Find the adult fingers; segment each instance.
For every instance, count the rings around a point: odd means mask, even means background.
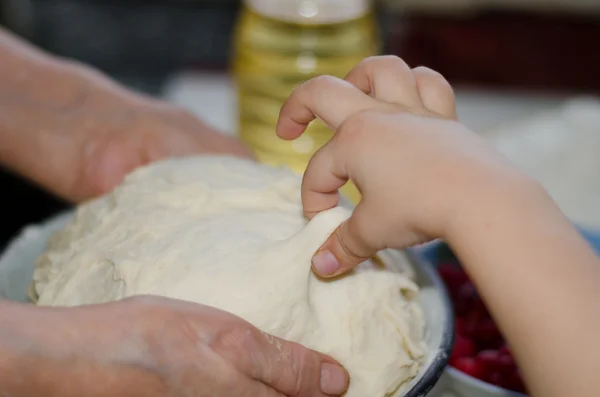
[[[411,69],[401,58],[394,56],[379,56],[365,59],[349,72],[344,79],[378,100],[399,105],[410,108],[418,108],[422,106],[417,87],[417,83]]]
[[[254,155],[250,149],[240,140],[237,138],[223,135],[223,134],[218,133],[197,138],[198,148],[197,152],[202,153],[207,152],[207,153],[231,155],[237,157],[249,159],[254,159]]]
[[[330,76],[319,76],[304,83],[296,88],[281,108],[276,129],[277,135],[284,139],[292,140],[301,135],[311,121],[318,117],[328,125],[334,132],[351,115],[364,110],[381,107],[381,103],[365,94],[349,82]]]
[[[417,89],[424,107],[431,112],[450,119],[457,119],[455,104],[455,97],[453,89],[447,80],[439,73],[426,67],[420,67],[414,68],[412,72],[416,80]]]
[[[218,351],[214,358],[208,365],[209,371],[204,372],[200,364],[200,371],[188,372],[190,382],[186,382],[184,377],[177,385],[174,381],[170,382],[176,386],[180,393],[185,389],[185,393],[181,394],[187,396],[201,396],[210,395],[216,397],[236,396],[237,397],[286,397],[284,394],[257,379],[254,379],[238,369],[236,363],[231,361],[226,357],[218,357]]]
[[[289,397],[259,380],[257,380],[250,378],[245,374],[238,372],[237,371],[227,383],[231,386],[227,392],[223,397],[227,396],[248,397]]]
[[[306,348],[298,344],[281,339],[262,332],[255,328],[249,326],[229,335],[228,339],[220,349],[223,355],[242,373],[269,386],[275,390],[289,397],[323,397],[340,396],[346,391],[349,383],[349,377],[346,371],[332,358]]]

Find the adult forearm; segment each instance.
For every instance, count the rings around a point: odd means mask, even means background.
[[[115,119],[115,113],[123,119],[127,117],[123,101],[134,103],[142,100],[142,96],[131,93],[94,70],[74,62],[50,55],[0,29],[0,165],[35,182],[52,191],[63,190],[57,184],[57,175],[64,175],[70,164],[74,163],[72,157],[83,155],[80,149],[86,145],[78,136],[85,135],[83,130],[96,129],[102,124],[104,129],[122,121]]]
[[[594,372],[600,365],[600,357],[593,343],[600,333],[600,263],[590,248],[542,189],[530,181],[519,181],[509,189],[487,190],[485,186],[471,199],[470,208],[456,224],[449,242],[473,278],[486,302],[512,347],[533,395],[545,397],[575,395],[584,397],[595,395],[600,387],[600,380]],[[506,192],[515,192],[509,197]]]
[[[121,86],[94,69],[74,61],[49,54],[4,30],[0,27],[0,96],[1,104],[14,105],[20,103],[39,106],[49,110],[61,110],[68,111],[78,107],[85,100],[92,90],[99,89],[107,96],[127,96],[133,101],[141,99],[140,95],[135,94]]]
[[[40,367],[43,361],[43,352],[39,349],[40,335],[45,326],[43,316],[34,316],[36,308],[32,306],[0,300],[0,396],[22,397],[44,395],[52,395],[49,388],[45,389],[47,394],[41,393],[44,378],[49,374]]]
[[[111,395],[143,395],[143,390],[136,394],[138,387],[131,385],[143,385],[146,390],[158,390],[161,386],[160,381],[148,376],[148,370],[142,366],[111,365],[94,355],[98,346],[88,344],[86,337],[92,330],[81,324],[75,325],[68,321],[72,316],[69,308],[49,308],[0,300],[0,396],[21,397],[77,397],[81,396],[98,397]],[[93,343],[102,343],[102,336],[92,337]],[[98,356],[106,355],[108,349],[104,348]]]
[[[76,74],[77,66],[67,61],[54,57],[35,48],[5,31],[0,30],[0,164],[16,173],[28,178],[39,184],[48,188],[51,183],[47,178],[61,171],[67,160],[64,155],[59,155],[52,148],[60,147],[62,153],[73,153],[70,147],[76,144],[71,138],[73,130],[69,118],[80,102],[85,100],[90,86]]]

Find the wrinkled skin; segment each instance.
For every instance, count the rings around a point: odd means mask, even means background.
[[[245,157],[251,157],[249,150],[237,139],[219,133],[185,110],[167,103],[125,93],[109,95],[100,90],[91,93],[86,97],[57,109],[54,104],[44,102],[24,103],[16,102],[6,106],[0,106],[0,123],[14,128],[22,138],[14,142],[15,147],[3,154],[2,161],[19,174],[36,182],[49,191],[71,202],[77,202],[109,192],[122,181],[125,175],[138,167],[160,159],[204,153],[224,153]]]
[[[0,396],[21,397],[105,397],[219,397],[232,396],[273,397],[277,396],[320,397],[341,395],[348,386],[348,374],[332,359],[295,344],[266,335],[240,318],[210,307],[157,297],[136,297],[117,302],[72,308],[39,307],[0,300]],[[130,172],[137,167],[159,159],[202,153],[222,153],[250,157],[250,153],[238,140],[220,134],[183,109],[128,90],[87,66],[46,54],[0,28],[0,165],[71,202],[79,202],[110,191]]]
[[[81,120],[84,125],[80,139],[79,162],[73,169],[81,171],[74,178],[71,190],[74,198],[97,195],[108,191],[121,182],[124,176],[132,170],[144,164],[165,158],[205,153],[230,154],[243,157],[250,157],[250,152],[236,138],[227,136],[216,131],[185,110],[158,101],[135,107],[117,123],[108,126],[88,120]]]
[[[187,111],[164,101],[128,90],[87,66],[47,57],[22,43],[4,36],[0,30],[0,164],[18,174],[33,181],[54,194],[72,202],[88,199],[107,192],[120,183],[125,175],[137,167],[159,159],[203,153],[225,153],[250,158],[250,151],[236,138],[221,134]]]
[[[7,379],[15,379],[24,368],[32,373],[35,379],[9,390],[12,396],[40,396],[73,397],[79,396],[144,397],[229,397],[274,397],[278,396],[323,397],[341,394],[347,387],[348,381],[346,372],[331,358],[264,333],[238,317],[210,307],[160,297],[142,296],[111,303],[70,308],[47,308],[31,307],[38,321],[43,321],[44,326],[27,339],[17,332],[9,351],[17,354],[20,358],[12,368],[15,373]],[[11,385],[2,382],[0,392]]]

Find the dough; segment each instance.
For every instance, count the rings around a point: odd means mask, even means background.
[[[134,171],[113,193],[79,206],[71,223],[51,238],[46,252],[39,258],[33,281],[39,305],[71,306],[112,301],[139,294],[152,294],[187,300],[217,307],[242,317],[264,331],[330,355],[340,361],[350,373],[351,383],[347,397],[381,397],[395,390],[417,374],[425,355],[422,312],[414,299],[418,291],[417,286],[405,275],[366,263],[351,275],[332,282],[321,281],[311,273],[311,257],[337,226],[350,215],[347,209],[338,207],[322,213],[307,224],[303,217],[300,196],[300,178],[286,169],[277,169],[234,158],[214,156],[199,156],[160,162]]]

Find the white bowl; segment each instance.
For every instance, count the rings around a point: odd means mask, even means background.
[[[466,374],[452,367],[448,366],[443,377],[443,382],[446,387],[458,395],[458,397],[528,397],[524,394],[501,388],[485,382]]]
[[[438,381],[447,363],[453,342],[454,334],[454,323],[450,302],[444,284],[431,264],[423,261],[411,251],[386,250],[379,255],[384,264],[406,271],[406,266],[398,266],[408,260],[412,265],[410,270],[420,288],[420,293],[417,299],[423,309],[426,327],[425,332],[425,342],[429,350],[429,354],[425,363],[415,378],[392,397],[424,397]],[[0,257],[0,298],[24,302],[29,302],[28,290],[37,257],[43,253],[50,235],[64,226],[71,216],[71,211],[56,216],[39,225],[27,226],[9,245]]]

